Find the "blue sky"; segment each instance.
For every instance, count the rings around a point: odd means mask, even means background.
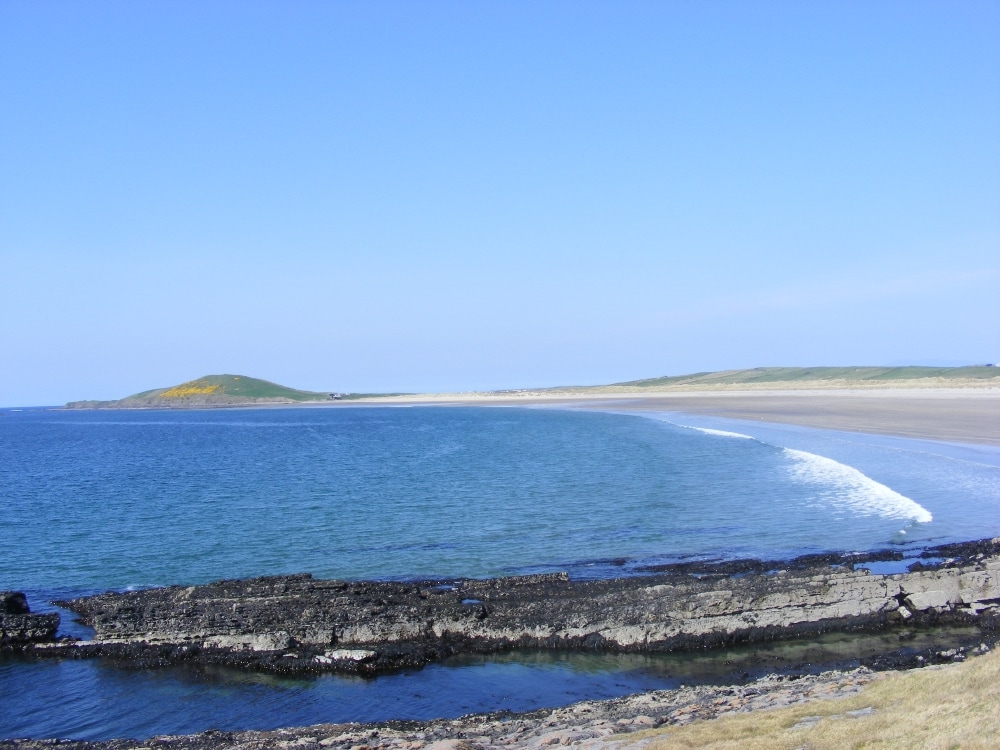
[[[904,2],[61,2],[0,0],[0,405],[28,405],[120,396],[213,373],[249,374],[301,388],[352,391],[441,391],[600,383],[696,371],[774,365],[965,364],[1000,361],[1000,2]]]

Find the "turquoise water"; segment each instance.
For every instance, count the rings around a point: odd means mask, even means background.
[[[482,576],[561,569],[578,578],[630,574],[648,563],[707,557],[785,557],[807,552],[919,546],[1000,535],[1000,450],[670,414],[632,415],[543,409],[339,407],[202,411],[83,412],[0,410],[0,493],[7,542],[0,560],[0,589],[25,590],[34,609],[45,609],[47,600],[97,591],[302,571],[321,577],[378,578]],[[646,682],[622,678],[630,669],[608,668],[600,679],[584,678],[571,667],[486,664],[455,670],[442,667],[370,681],[323,680],[302,683],[294,712],[288,706],[288,685],[232,675],[192,676],[170,671],[124,674],[93,664],[31,664],[9,659],[0,665],[0,697],[30,673],[46,688],[16,712],[32,722],[0,710],[0,738],[21,732],[39,736],[103,737],[216,727],[266,726],[331,720],[328,705],[307,696],[335,695],[338,720],[421,716],[419,694],[442,695],[454,681],[456,712],[507,707],[494,686],[547,686],[522,709],[640,689]],[[169,723],[193,701],[209,706],[216,723]],[[45,692],[80,710],[61,725]],[[92,701],[103,694],[102,719],[93,717]],[[150,718],[139,707],[152,702],[161,712]],[[387,717],[365,708],[371,703],[391,712]]]

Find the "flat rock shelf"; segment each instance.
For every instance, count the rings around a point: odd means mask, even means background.
[[[301,746],[306,747],[534,747],[571,743],[586,747],[614,734],[855,692],[877,677],[875,671],[953,661],[990,650],[1000,628],[1000,538],[929,548],[918,557],[904,559],[900,551],[809,556],[783,561],[690,562],[648,569],[638,576],[577,582],[560,573],[517,577],[397,582],[320,580],[301,574],[103,594],[59,603],[96,631],[90,641],[56,636],[57,614],[33,615],[18,592],[4,593],[0,622],[3,649],[32,658],[99,658],[122,667],[145,668],[178,664],[212,664],[283,673],[337,672],[370,675],[418,666],[459,654],[487,654],[522,650],[599,651],[625,653],[711,652],[712,648],[811,637],[838,632],[898,632],[901,642],[922,629],[958,625],[971,631],[964,646],[947,649],[889,648],[867,659],[820,674],[776,674],[743,685],[692,686],[521,714],[503,712],[424,722],[325,725],[264,731],[210,732],[186,736],[70,743],[51,740],[0,740],[0,748],[68,747],[93,748],[169,747],[200,748]]]
[[[50,619],[21,639],[5,635],[5,647],[53,657],[103,657],[134,666],[154,666],[194,661],[281,672],[337,672],[372,674],[422,665],[454,655],[538,649],[649,653],[703,649],[836,632],[972,622],[985,631],[996,630],[1000,606],[1000,539],[930,548],[903,573],[873,574],[866,565],[902,556],[894,552],[804,557],[782,562],[751,561],[675,564],[633,577],[577,582],[560,573],[505,578],[407,582],[317,580],[302,574],[104,594],[59,603],[96,631],[92,640],[54,639]],[[4,634],[16,632],[7,620],[24,627],[25,614],[1,614]]]

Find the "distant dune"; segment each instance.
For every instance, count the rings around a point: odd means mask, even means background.
[[[758,386],[762,385],[802,388],[814,383],[848,387],[908,387],[923,385],[1000,385],[1000,369],[991,365],[947,368],[915,366],[893,367],[772,367],[699,373],[677,376],[669,376],[625,382],[605,387],[645,389],[660,389],[681,387],[702,389],[708,387]]]
[[[764,367],[749,369],[716,371],[650,378],[603,385],[579,386],[565,386],[532,390],[538,394],[557,395],[649,394],[655,392],[696,391],[805,390],[850,389],[968,388],[1000,386],[1000,368],[992,365],[957,367],[930,367],[916,366],[894,367]]]

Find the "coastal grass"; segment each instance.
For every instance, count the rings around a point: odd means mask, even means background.
[[[800,384],[818,382],[867,385],[896,384],[909,381],[979,381],[1000,385],[1000,368],[988,366],[942,367],[906,366],[902,367],[764,367],[751,369],[696,373],[687,375],[662,377],[617,383],[612,386],[651,389],[675,386],[701,386],[779,384]]]
[[[622,743],[615,748],[641,747],[645,750],[791,750],[798,747],[813,750],[920,748],[939,750],[994,748],[1000,747],[1000,653],[992,652],[963,663],[920,669],[883,676],[850,697],[814,701],[778,709],[731,715],[687,725],[613,738]]]

